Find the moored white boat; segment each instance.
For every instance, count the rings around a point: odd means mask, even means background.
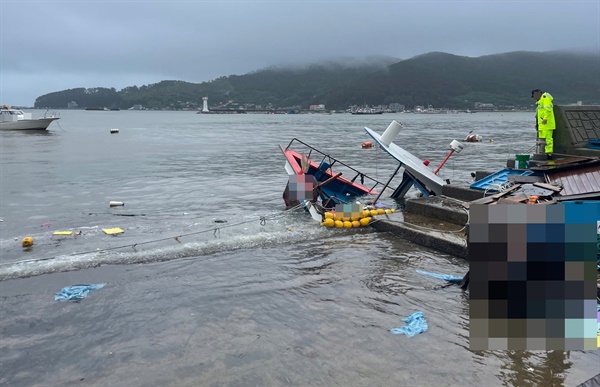
[[[43,117],[37,118],[33,118],[31,113],[26,113],[19,109],[13,109],[6,105],[3,105],[0,111],[0,130],[46,130],[53,121],[60,119],[56,114],[49,115],[45,113]]]

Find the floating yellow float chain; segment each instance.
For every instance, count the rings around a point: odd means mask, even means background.
[[[350,228],[363,227],[369,225],[369,224],[375,216],[394,213],[397,211],[392,208],[386,209],[382,208],[376,209],[366,209],[358,213],[353,213],[352,217],[344,216],[348,214],[342,212],[330,211],[324,213],[324,220],[320,223],[322,226],[340,228]]]

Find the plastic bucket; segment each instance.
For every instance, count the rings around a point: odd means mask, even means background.
[[[526,169],[527,167],[527,162],[529,161],[530,157],[530,155],[521,155],[517,154],[516,157],[516,168],[519,169]]]

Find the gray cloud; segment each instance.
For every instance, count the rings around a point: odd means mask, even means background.
[[[168,79],[201,82],[232,74],[242,74],[272,65],[308,63],[338,57],[390,56],[404,59],[431,51],[441,51],[471,57],[518,50],[539,51],[574,48],[600,51],[600,3],[596,1],[471,1],[120,1],[25,1],[2,0],[0,4],[0,49],[1,53],[0,102],[15,105],[32,105],[37,96],[50,92],[76,87],[122,87],[152,83]]]

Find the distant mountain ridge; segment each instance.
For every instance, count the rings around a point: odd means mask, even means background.
[[[64,109],[68,103],[75,102],[79,108],[102,107],[126,109],[134,105],[158,109],[196,109],[202,107],[202,97],[208,97],[211,105],[232,107],[252,104],[276,108],[299,107],[305,109],[312,104],[324,104],[327,109],[346,109],[352,105],[385,105],[399,103],[411,108],[416,105],[455,108],[472,108],[475,102],[490,103],[500,106],[531,106],[530,89],[542,88],[554,96],[556,104],[568,104],[582,101],[586,104],[600,104],[600,54],[558,51],[544,52],[530,52],[518,51],[472,58],[439,52],[432,52],[404,60],[388,57],[375,57],[363,59],[345,58],[299,67],[272,67],[240,75],[223,76],[211,81],[197,84],[181,81],[166,81],[144,86],[130,86],[118,91],[114,88],[72,89],[45,94],[36,99],[34,107]]]
[[[358,90],[368,99],[378,103],[384,103],[392,99],[404,101],[407,106],[426,105],[453,107],[467,107],[477,101],[507,106],[513,105],[524,106],[531,105],[530,90],[540,88],[551,93],[558,104],[572,103],[580,100],[596,104],[600,102],[600,55],[555,51],[557,52],[513,52],[472,58],[437,52],[422,55],[391,65],[388,71],[370,74],[352,85],[352,89],[342,90],[331,96],[333,100],[341,102],[339,95],[345,94],[347,99],[352,100],[358,97],[353,91]],[[377,99],[383,96],[388,100]]]

